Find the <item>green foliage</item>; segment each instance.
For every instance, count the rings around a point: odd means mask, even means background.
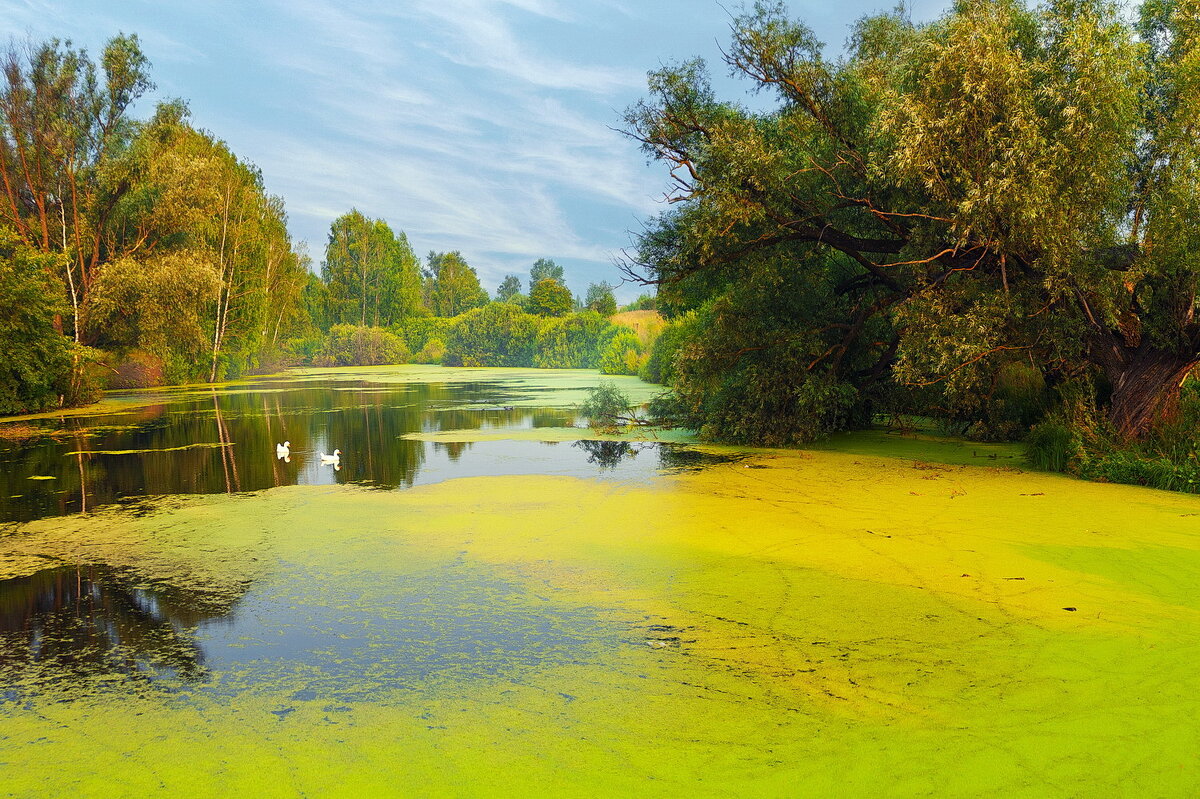
[[[547,277],[538,281],[532,286],[526,310],[534,314],[558,317],[570,312],[574,304],[574,300],[569,289],[556,279]]]
[[[444,253],[432,252],[428,255],[424,286],[425,305],[435,316],[448,317],[456,316],[471,309],[480,307],[488,303],[489,299],[486,291],[481,287],[475,270],[467,264],[458,251]]]
[[[353,208],[331,224],[325,260],[322,266],[322,277],[328,289],[328,316],[333,323],[382,326],[389,326],[418,313],[421,306],[421,282],[419,264],[403,232],[396,236],[384,220],[371,220]]]
[[[580,405],[579,412],[589,420],[589,426],[594,428],[609,429],[619,426],[622,422],[631,418],[633,413],[632,404],[628,397],[609,381],[601,381],[598,385],[588,391],[588,398]]]
[[[553,280],[561,284],[564,282],[564,268],[550,259],[540,258],[531,266],[529,284],[531,295],[534,287],[543,280]]]
[[[617,310],[617,305],[613,293],[613,287],[605,282],[589,284],[586,297],[584,303],[586,307],[605,317],[613,315]]]
[[[508,274],[502,281],[498,287],[496,295],[497,301],[506,302],[510,300],[521,293],[521,284],[518,275]]]
[[[70,341],[55,328],[54,319],[62,310],[62,287],[54,276],[55,256],[40,254],[25,245],[8,229],[0,228],[0,332],[0,413],[9,414],[38,411],[61,406],[71,400],[73,356]]]
[[[417,353],[424,352],[429,342],[433,340],[440,342],[440,346],[444,350],[445,342],[449,337],[454,320],[442,317],[427,316],[423,317],[410,317],[394,329],[404,339],[410,351]],[[440,362],[440,358],[433,361],[423,360],[419,362]]]
[[[633,302],[619,308],[620,312],[643,310],[658,310],[657,298],[653,295],[647,294],[643,294],[633,301]]]
[[[600,357],[599,368],[603,374],[616,375],[637,375],[647,358],[641,341],[633,331],[627,328],[618,328],[619,332],[614,335]]]
[[[319,366],[368,366],[406,363],[409,356],[409,350],[403,339],[383,328],[345,325],[333,325],[321,349],[313,356],[313,364]]]
[[[681,350],[689,340],[699,336],[695,323],[698,314],[690,313],[670,321],[653,341],[648,357],[639,370],[638,377],[647,382],[672,386],[675,376],[675,363]]]
[[[454,320],[447,343],[446,363],[455,365],[474,366],[500,366],[515,367],[532,365],[537,341],[538,320],[510,303],[493,302],[483,307],[469,311]]]
[[[604,351],[616,331],[598,312],[587,310],[563,317],[543,320],[537,338],[533,365],[542,368],[598,368]]]
[[[777,99],[774,109],[752,111],[717,98],[702,61],[688,61],[650,73],[648,99],[628,109],[626,130],[674,175],[671,211],[649,224],[627,271],[656,283],[667,315],[703,311],[710,323],[687,338],[674,380],[684,401],[714,436],[740,438],[757,429],[779,441],[867,417],[873,403],[899,401],[897,388],[938,403],[937,413],[989,438],[1015,437],[1040,417],[1047,389],[1086,374],[1103,373],[1112,390],[1102,397],[1102,411],[1122,439],[1144,437],[1175,400],[1180,378],[1200,360],[1200,139],[1190,132],[1200,108],[1200,45],[1192,3],[1143,3],[1136,24],[1113,4],[1087,1],[1030,8],[1020,2],[960,2],[934,23],[915,27],[902,10],[860,21],[844,58],[831,62],[808,26],[789,18],[783,2],[760,2],[735,17],[724,61],[731,71]],[[773,421],[744,415],[814,411],[809,397],[833,391],[838,410],[813,423]],[[745,414],[714,406],[714,397],[745,397]],[[774,393],[776,401],[757,402],[754,381]]]
[[[218,267],[203,252],[179,251],[141,261],[126,257],[106,264],[99,273],[84,310],[84,326],[99,345],[117,349],[132,347],[151,354],[162,363],[162,378],[169,382],[186,382],[206,374],[205,356],[211,346],[212,331],[208,324],[209,309],[216,303],[221,284]]]
[[[1078,447],[1078,441],[1070,427],[1060,421],[1046,421],[1032,427],[1025,441],[1025,458],[1035,468],[1047,471],[1065,472]]]

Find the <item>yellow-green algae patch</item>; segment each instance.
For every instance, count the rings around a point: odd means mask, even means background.
[[[183,579],[192,591],[213,590],[255,608],[290,607],[303,619],[317,606],[309,658],[269,657],[271,640],[243,642],[261,654],[213,674],[211,684],[119,690],[43,684],[34,673],[0,709],[0,783],[12,795],[184,795],[663,796],[1008,795],[1186,796],[1200,785],[1196,716],[1200,706],[1200,613],[1189,589],[1200,581],[1199,498],[986,467],[929,469],[910,460],[824,451],[764,454],[636,485],[545,476],[469,478],[402,492],[288,486],[253,496],[187,498],[141,518],[109,513],[22,525],[0,539],[10,574],[27,573],[37,556],[135,570],[147,581]],[[412,607],[438,621],[426,631],[390,637],[386,627]]]
[[[199,442],[174,447],[156,448],[147,448],[116,450],[83,450],[66,452],[63,456],[84,455],[117,455],[140,454],[155,452],[168,452],[195,449],[204,449],[229,447],[234,445],[230,442]]]
[[[454,429],[408,433],[401,436],[401,439],[442,443],[462,442],[469,443],[489,441],[512,440],[557,443],[580,441],[619,441],[688,444],[699,443],[694,432],[678,428],[632,427],[611,431],[574,427],[499,428]]]
[[[147,407],[190,399],[209,398],[216,394],[271,394],[294,390],[295,383],[366,382],[383,387],[401,384],[443,384],[456,385],[476,383],[493,384],[511,394],[505,403],[517,407],[567,407],[581,404],[587,397],[588,391],[602,380],[614,383],[637,405],[644,404],[664,389],[629,376],[605,376],[594,370],[576,370],[480,367],[447,367],[411,364],[373,367],[299,368],[275,375],[264,375],[218,384],[194,384],[108,392],[101,401],[86,406],[0,418],[0,425],[16,422],[127,414]],[[288,385],[271,386],[270,381],[286,381]],[[333,388],[338,391],[359,389]]]

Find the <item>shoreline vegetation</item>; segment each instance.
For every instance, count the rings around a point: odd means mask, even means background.
[[[404,231],[353,208],[332,221],[319,262],[289,236],[284,201],[269,192],[260,171],[192,121],[184,100],[162,100],[145,119],[132,116],[156,90],[137,35],[115,35],[97,59],[64,41],[11,43],[0,57],[0,292],[12,301],[0,321],[0,413],[21,415],[87,404],[104,390],[225,381],[291,367],[417,363],[452,366],[596,369],[665,386],[648,413],[705,441],[768,447],[804,446],[884,419],[903,427],[916,417],[938,433],[983,442],[1024,442],[1028,460],[1039,469],[1181,491],[1200,491],[1200,260],[1199,140],[1189,131],[1200,105],[1200,48],[1191,7],[1173,0],[1142,5],[1133,17],[1101,2],[1033,6],[1020,1],[959,3],[934,21],[916,23],[902,9],[863,17],[837,60],[782,3],[763,0],[733,14],[724,66],[775,103],[755,112],[716,95],[701,59],[667,65],[648,73],[647,95],[624,113],[623,131],[674,179],[668,210],[647,222],[618,267],[649,292],[621,309],[607,281],[574,295],[559,263],[543,257],[489,291],[459,250],[415,254]]]

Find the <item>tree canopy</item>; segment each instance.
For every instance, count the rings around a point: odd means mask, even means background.
[[[787,17],[783,3],[761,2],[734,19],[724,58],[729,69],[775,99],[774,110],[755,112],[715,96],[702,61],[687,61],[650,73],[650,97],[627,111],[627,132],[670,173],[672,209],[652,223],[625,269],[659,288],[659,300],[669,311],[698,310],[707,321],[679,356],[677,384],[685,406],[717,435],[784,441],[849,424],[898,388],[952,414],[980,415],[1013,368],[1030,369],[1052,389],[1084,382],[1118,433],[1136,438],[1173,409],[1181,382],[1200,359],[1200,322],[1195,316],[1200,269],[1200,142],[1193,129],[1200,110],[1200,20],[1195,3],[1173,0],[1145,2],[1131,23],[1116,5],[1098,0],[1052,2],[1034,9],[1014,0],[960,0],[940,20],[918,26],[901,11],[864,18],[855,26],[845,58],[830,61],[808,26]]]
[[[486,291],[481,287],[475,270],[469,266],[458,251],[443,253],[429,252],[425,274],[425,295],[427,308],[436,316],[453,316],[487,304],[489,299]]]
[[[413,252],[404,233],[395,234],[385,221],[369,219],[355,208],[335,220],[331,225],[322,275],[329,289],[329,311],[332,322],[365,326],[386,326],[419,312],[421,305],[421,281],[419,261]]]

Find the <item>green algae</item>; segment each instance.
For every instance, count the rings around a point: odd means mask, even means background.
[[[447,443],[474,443],[486,441],[534,441],[548,443],[558,443],[580,441],[608,441],[653,442],[679,444],[695,444],[699,441],[693,432],[677,428],[629,427],[615,432],[576,427],[538,427],[536,428],[450,429],[435,431],[407,433],[400,437],[405,440]]]
[[[83,450],[71,451],[64,453],[65,456],[86,455],[122,455],[141,454],[155,452],[171,452],[195,449],[206,449],[228,447],[234,446],[232,442],[199,442],[179,446],[159,448],[146,448],[115,450]]]
[[[339,487],[286,487],[255,495],[178,498],[138,517],[115,512],[25,524],[0,539],[0,576],[34,573],[47,562],[100,565],[134,575],[139,584],[175,584],[266,620],[243,640],[215,647],[216,628],[193,631],[215,666],[207,682],[165,681],[167,690],[39,683],[35,673],[13,688],[21,700],[0,704],[0,775],[13,795],[343,795],[768,796],[891,795],[1190,795],[1200,781],[1196,727],[1200,612],[1186,587],[1200,581],[1200,499],[992,467],[928,467],[939,447],[905,442],[900,460],[889,440],[866,438],[841,451],[754,452],[741,460],[632,485],[551,476],[467,478],[398,493]],[[293,609],[286,623],[310,630],[305,652],[288,652],[277,639],[272,609]]]

